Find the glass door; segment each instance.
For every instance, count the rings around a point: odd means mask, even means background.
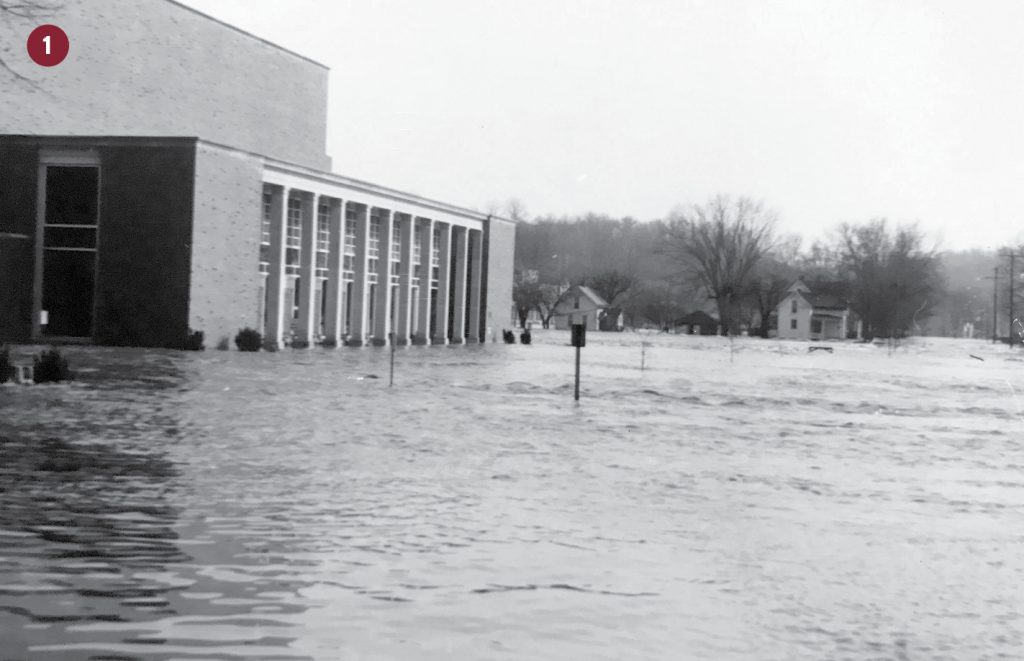
[[[54,337],[91,338],[93,330],[97,251],[99,188],[99,168],[92,166],[45,166],[45,202],[43,224],[42,315],[40,328],[41,334]]]

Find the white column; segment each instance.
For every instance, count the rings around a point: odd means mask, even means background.
[[[479,230],[468,230],[469,242],[469,250],[471,254],[470,265],[470,280],[469,285],[470,299],[468,317],[468,331],[467,342],[476,343],[482,341],[484,332],[482,328],[483,322],[481,315],[483,261],[482,257],[483,245],[482,239],[483,233]]]
[[[391,329],[391,284],[390,280],[391,268],[391,245],[393,233],[393,210],[379,209],[380,236],[378,265],[378,279],[374,304],[374,314],[373,343],[378,346],[387,345]]]
[[[436,323],[432,340],[432,344],[446,344],[448,340],[450,297],[449,292],[451,280],[451,268],[452,226],[446,223],[437,223],[440,229],[439,272],[437,298],[435,306]]]
[[[428,219],[424,219],[418,230],[424,233],[421,248],[421,275],[420,279],[417,321],[416,327],[413,331],[416,343],[430,344],[430,315],[432,308],[432,269],[434,222]]]
[[[351,305],[350,334],[349,343],[353,346],[362,346],[367,340],[369,331],[368,326],[368,296],[370,288],[368,282],[368,249],[370,216],[371,210],[369,205],[358,205],[348,202],[349,205],[363,208],[356,210],[356,236],[354,277],[353,286],[353,297]]]
[[[290,192],[288,188],[274,186],[272,190],[271,235],[269,268],[266,280],[267,293],[266,298],[265,343],[269,348],[277,349],[282,346],[284,328],[287,321],[285,317],[285,288],[286,282],[285,267],[287,215],[287,205]]]
[[[461,344],[465,342],[466,328],[466,303],[468,260],[468,230],[463,227],[454,227],[453,232],[453,249],[455,257],[455,267],[453,275],[455,285],[453,295],[453,318],[452,343]]]
[[[337,199],[331,199],[330,204],[328,271],[328,278],[324,285],[327,290],[326,312],[324,321],[325,337],[325,346],[340,346],[342,337],[342,312],[344,308],[343,297],[344,284],[342,270],[344,246],[344,236],[345,224],[344,203]]]
[[[296,334],[293,346],[297,348],[304,348],[313,345],[315,334],[315,313],[317,282],[315,265],[316,261],[317,226],[318,206],[321,196],[305,192],[300,195],[302,201],[300,263],[299,276],[299,315],[296,326]]]
[[[416,219],[413,215],[401,214],[399,218],[399,230],[401,241],[401,262],[399,266],[399,288],[398,307],[396,317],[397,327],[395,331],[395,339],[398,345],[411,344],[412,332],[412,315],[413,309],[412,292],[413,262],[415,242],[415,229]]]

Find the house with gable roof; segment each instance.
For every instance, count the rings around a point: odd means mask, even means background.
[[[777,323],[777,337],[781,339],[824,340],[839,340],[854,337],[860,338],[861,325],[849,305],[850,292],[848,283],[837,281],[820,281],[808,282],[799,277],[789,288],[785,296],[776,307]]]
[[[581,323],[585,325],[588,331],[600,331],[600,321],[608,307],[608,303],[598,294],[589,287],[579,285],[574,287],[563,296],[556,306],[553,320],[555,329],[564,330],[570,329],[572,325]]]

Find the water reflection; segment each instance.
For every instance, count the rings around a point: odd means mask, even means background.
[[[958,345],[936,345],[892,355],[858,345],[810,358],[800,345],[737,341],[735,350],[713,338],[650,338],[641,374],[639,338],[595,334],[584,354],[583,402],[572,404],[572,353],[561,338],[537,334],[534,344],[399,351],[394,389],[386,387],[387,353],[375,349],[257,354],[78,349],[72,364],[82,370],[78,382],[61,387],[0,388],[0,658],[184,659],[584,658],[605,659],[969,658],[1012,653],[1022,644],[1020,535],[1010,523],[1024,515],[1021,421],[1013,394],[1024,386],[1012,365],[989,350],[986,362],[971,361]]]

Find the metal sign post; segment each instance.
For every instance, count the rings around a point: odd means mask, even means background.
[[[389,387],[393,387],[394,369],[395,345],[394,338],[394,333],[389,333],[390,353],[390,364],[389,383]]]
[[[580,387],[580,350],[585,344],[585,324],[574,324],[572,326],[572,344],[575,348],[576,353],[575,358],[575,382],[574,397],[575,401],[579,401]]]

